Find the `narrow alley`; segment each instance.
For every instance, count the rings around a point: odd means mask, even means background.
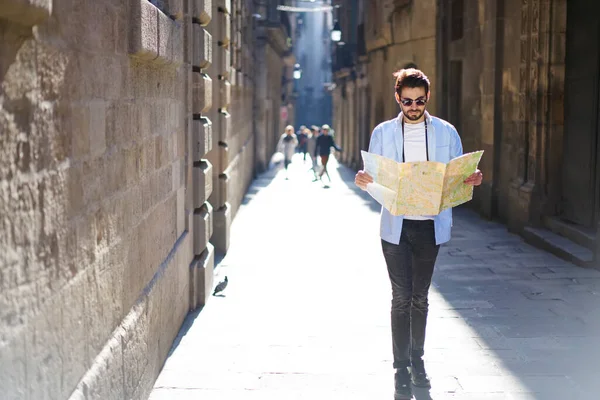
[[[332,183],[313,182],[308,167],[297,154],[287,180],[283,170],[267,172],[254,181],[232,226],[230,251],[216,269],[216,281],[227,275],[230,283],[222,294],[212,297],[204,308],[188,316],[152,392],[150,400],[223,399],[392,399],[393,377],[389,314],[390,289],[379,240],[379,206],[353,184],[354,172],[336,163],[331,168]],[[441,248],[430,296],[430,311],[425,361],[432,379],[432,390],[416,389],[415,399],[597,399],[600,386],[596,375],[600,368],[600,314],[597,305],[600,300],[600,271],[579,268],[525,243],[521,237],[508,233],[505,226],[482,219],[469,209],[456,209],[452,241]]]

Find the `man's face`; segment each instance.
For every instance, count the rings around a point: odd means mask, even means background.
[[[403,87],[400,97],[397,92],[395,95],[396,99],[399,104],[404,115],[409,121],[419,121],[423,116],[426,108],[426,104],[429,99],[429,94],[425,92],[425,88],[419,87],[413,88]]]
[[[327,135],[328,135],[329,131],[328,129],[322,129],[322,134]]]

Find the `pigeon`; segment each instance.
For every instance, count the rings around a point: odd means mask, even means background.
[[[214,295],[215,295],[221,292],[227,287],[228,283],[228,278],[229,277],[225,276],[224,280],[218,283],[215,288],[213,294]]]

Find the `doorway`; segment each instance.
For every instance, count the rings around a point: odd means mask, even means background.
[[[598,126],[600,62],[598,49],[600,44],[600,23],[597,16],[600,15],[600,2],[585,0],[569,0],[567,5],[566,59],[565,80],[565,99],[564,103],[565,121],[563,152],[563,165],[561,211],[561,217],[570,222],[590,228],[596,225],[599,212],[599,182],[600,174],[598,170],[599,156]]]

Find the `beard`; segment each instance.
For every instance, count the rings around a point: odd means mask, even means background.
[[[407,119],[413,121],[415,121],[421,118],[423,115],[425,111],[425,110],[419,111],[421,110],[416,110],[414,111],[409,111],[405,113],[404,114]]]

